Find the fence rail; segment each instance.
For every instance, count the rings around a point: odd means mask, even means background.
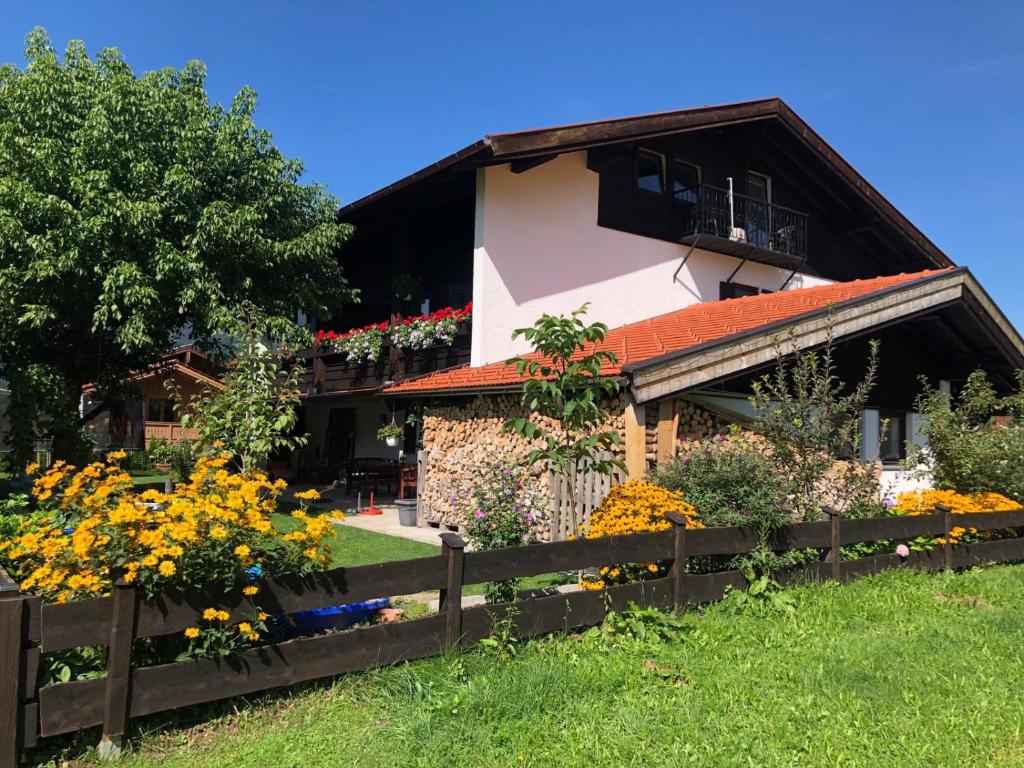
[[[470,553],[456,534],[443,534],[442,556],[338,569],[306,577],[284,575],[262,582],[259,607],[271,613],[282,614],[378,597],[437,590],[441,596],[439,613],[424,618],[293,639],[248,649],[227,658],[197,660],[134,668],[130,658],[134,639],[177,633],[197,622],[198,613],[210,605],[235,612],[251,605],[239,591],[211,598],[197,594],[164,594],[151,601],[141,600],[134,587],[120,582],[111,596],[62,605],[42,605],[38,597],[11,590],[12,581],[0,569],[0,768],[15,767],[22,749],[36,745],[37,739],[103,725],[103,743],[115,750],[131,718],[437,654],[448,648],[472,644],[487,636],[499,619],[510,618],[521,638],[600,624],[608,610],[621,610],[630,603],[676,609],[716,601],[729,587],[744,588],[745,580],[737,570],[690,574],[687,559],[707,555],[735,555],[751,551],[758,539],[747,527],[686,529],[682,518],[672,517],[672,531],[533,545]],[[828,551],[827,559],[776,575],[784,585],[819,579],[846,580],[897,566],[933,570],[1024,559],[1024,536],[953,546],[946,534],[957,526],[981,531],[1024,528],[1024,511],[958,515],[941,508],[932,515],[804,523],[781,529],[771,545],[778,550],[814,548]],[[615,563],[662,560],[672,564],[666,577],[607,588],[535,598],[508,604],[461,608],[463,585]],[[109,645],[107,677],[40,686],[37,679],[42,654],[89,645]],[[839,548],[852,543],[945,535],[946,544],[937,549],[913,552],[906,558],[891,554],[842,561]]]

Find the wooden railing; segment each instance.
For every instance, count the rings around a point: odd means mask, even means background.
[[[720,599],[728,587],[743,589],[746,581],[737,570],[692,574],[685,565],[691,557],[742,554],[753,550],[759,537],[748,527],[686,529],[682,517],[672,517],[672,531],[569,541],[467,553],[457,534],[443,533],[441,556],[339,569],[304,577],[286,574],[263,581],[258,600],[261,609],[276,615],[374,598],[435,590],[441,595],[439,613],[423,618],[289,640],[254,647],[231,656],[142,667],[132,666],[131,647],[135,639],[174,634],[198,623],[199,613],[211,606],[235,613],[256,610],[240,589],[223,596],[165,593],[152,600],[142,600],[133,585],[118,583],[110,596],[65,604],[42,604],[37,596],[18,593],[17,586],[0,570],[0,768],[15,767],[21,750],[42,738],[102,725],[104,745],[116,748],[131,718],[436,654],[453,647],[470,645],[489,635],[497,622],[508,617],[521,638],[599,624],[608,610],[621,611],[631,603],[679,609]],[[1024,529],[1024,510],[960,515],[942,509],[930,515],[816,522],[790,526],[779,531],[771,545],[774,549],[826,549],[826,559],[775,576],[783,584],[822,579],[842,580],[899,566],[933,570],[1024,559],[1024,538],[1016,537],[912,552],[906,559],[892,553],[843,562],[839,548],[859,542],[945,536],[957,526],[979,530]],[[463,585],[637,561],[666,561],[672,564],[666,577],[611,587],[602,592],[586,591],[528,599],[509,604],[462,608]],[[41,655],[92,644],[109,646],[107,677],[40,686],[37,679]]]

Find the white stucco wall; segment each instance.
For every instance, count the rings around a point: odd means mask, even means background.
[[[566,313],[590,301],[589,319],[614,327],[673,311],[693,303],[719,299],[719,285],[740,263],[736,258],[696,249],[674,283],[672,277],[689,247],[597,226],[598,175],[586,168],[586,152],[567,154],[521,174],[513,174],[507,165],[479,169],[477,183],[473,291],[474,309],[471,364],[476,366],[498,361],[525,350],[525,345],[510,341],[513,329],[530,325],[542,313]],[[734,279],[738,282],[772,290],[780,288],[790,272],[748,261]],[[789,289],[831,282],[798,274],[788,284]]]

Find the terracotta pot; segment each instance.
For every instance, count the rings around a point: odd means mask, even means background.
[[[161,462],[157,462],[153,464],[157,471],[163,474],[169,474],[172,468],[172,464],[168,463]]]

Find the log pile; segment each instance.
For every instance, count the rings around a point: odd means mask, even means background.
[[[498,458],[519,458],[534,446],[517,435],[503,431],[503,424],[509,418],[529,415],[515,394],[477,396],[468,403],[456,405],[434,405],[425,407],[423,419],[423,447],[429,451],[430,461],[423,483],[422,501],[426,521],[445,526],[462,526],[458,493],[471,483],[474,471]],[[617,430],[624,446],[624,399],[620,397],[608,406],[610,413],[608,428]],[[538,485],[537,490],[547,495],[549,491],[547,472],[536,466],[532,472]],[[557,422],[534,419],[536,423],[552,431],[556,437],[562,436]]]
[[[677,433],[677,445],[690,440],[705,440],[715,436],[728,434],[730,422],[724,418],[691,401],[680,399],[677,404],[679,411],[679,421]]]

